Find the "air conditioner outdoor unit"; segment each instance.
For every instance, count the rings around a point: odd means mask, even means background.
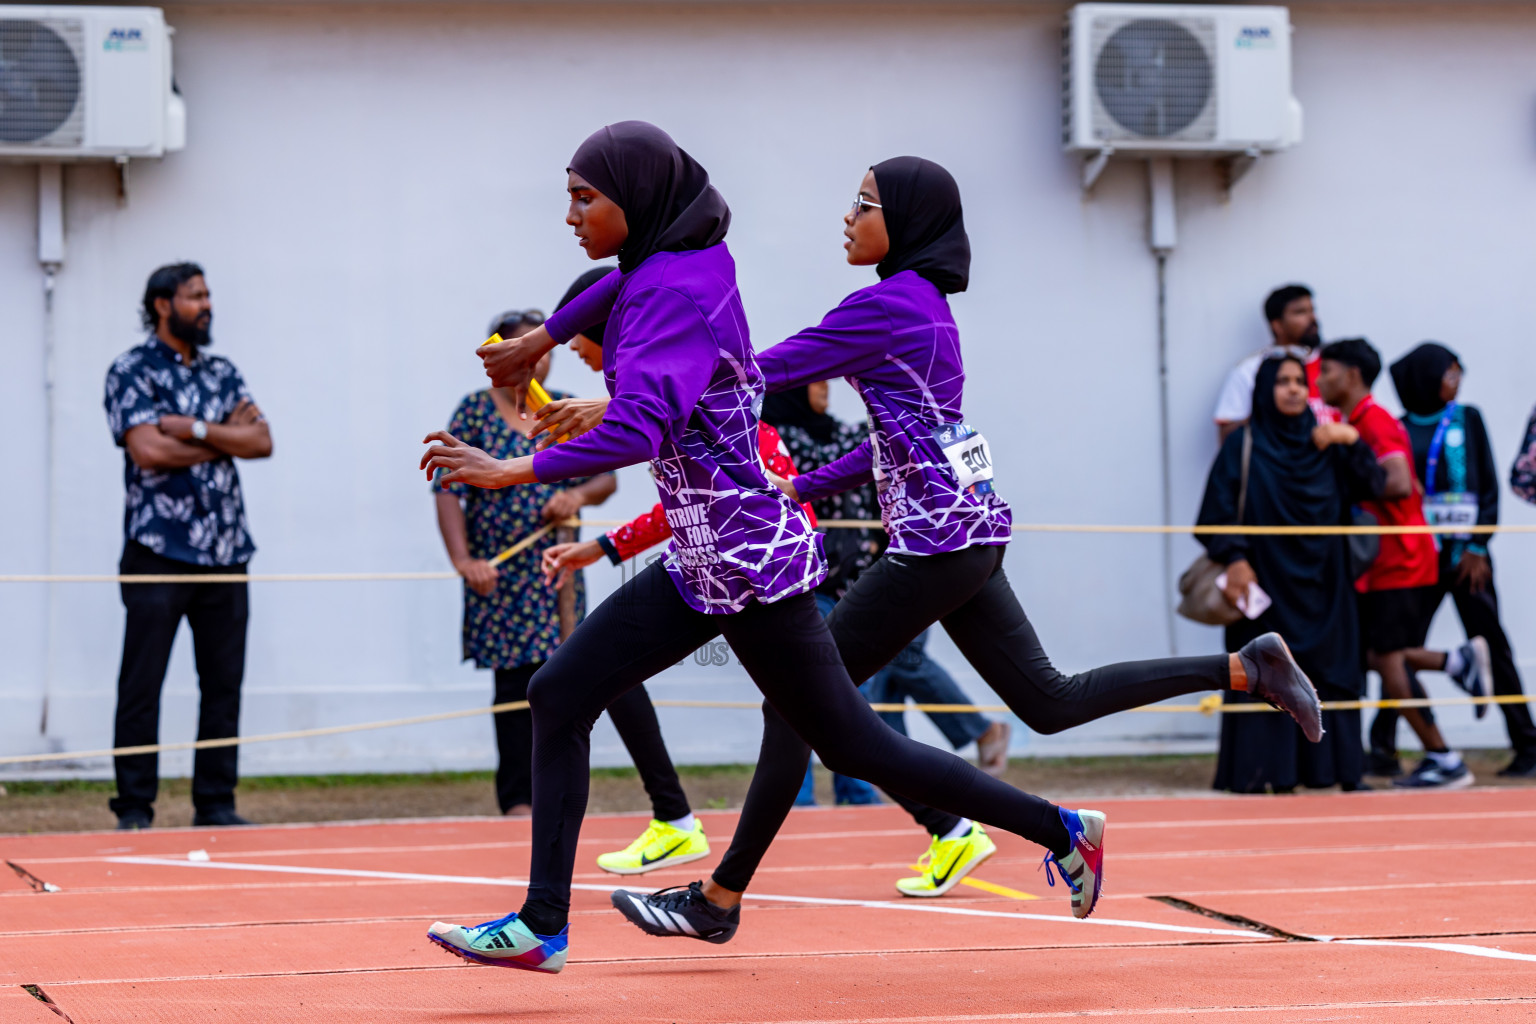
[[[1291,94],[1291,27],[1284,7],[1082,3],[1069,10],[1064,35],[1063,143],[1068,151],[1171,155],[1190,154],[1256,154],[1281,150],[1301,140],[1301,107]]]
[[[170,30],[160,9],[139,7],[52,6],[0,6],[0,159],[32,162],[153,157],[184,148],[185,140],[185,106],[173,87]]]

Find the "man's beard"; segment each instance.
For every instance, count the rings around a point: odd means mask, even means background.
[[[1310,349],[1315,349],[1319,348],[1321,344],[1320,331],[1320,325],[1314,322],[1311,326],[1301,337],[1297,339],[1297,344]]]
[[[183,319],[173,309],[167,321],[167,328],[174,337],[196,349],[208,346],[212,343],[211,332],[212,312],[205,314],[206,320],[201,327],[196,320]]]

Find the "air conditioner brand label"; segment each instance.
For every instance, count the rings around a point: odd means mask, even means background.
[[[110,52],[127,52],[148,50],[148,42],[142,29],[136,28],[113,28],[108,31],[103,44],[103,50]]]
[[[1246,26],[1239,29],[1235,42],[1236,47],[1240,49],[1273,49],[1277,43],[1274,30],[1267,26]]]

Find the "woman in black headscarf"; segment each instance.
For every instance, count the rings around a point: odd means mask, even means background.
[[[1227,438],[1209,474],[1198,525],[1329,526],[1349,523],[1351,502],[1376,496],[1385,484],[1384,472],[1355,429],[1344,424],[1318,426],[1309,406],[1305,369],[1297,358],[1266,359],[1257,373],[1251,422]],[[1346,537],[1297,535],[1271,536],[1203,535],[1198,538],[1214,561],[1227,566],[1229,601],[1245,595],[1254,581],[1274,603],[1255,619],[1242,618],[1225,630],[1226,649],[1232,652],[1267,631],[1280,633],[1324,700],[1356,700],[1365,688],[1358,643],[1357,613]],[[1268,713],[1234,713],[1223,716],[1215,788],[1240,792],[1289,792],[1297,786],[1359,788],[1363,765],[1359,711],[1324,711],[1325,735],[1321,743],[1309,744],[1288,716]],[[1247,694],[1225,692],[1224,703],[1250,704]],[[1244,450],[1251,444],[1245,497],[1242,492]]]
[[[1475,505],[1475,524],[1485,526],[1498,524],[1500,477],[1485,423],[1477,407],[1457,401],[1464,368],[1457,353],[1436,342],[1424,342],[1391,365],[1392,380],[1406,412],[1402,419],[1411,443],[1418,480],[1424,485],[1424,510],[1432,523],[1466,521]],[[1494,695],[1519,695],[1523,690],[1511,644],[1501,621],[1489,545],[1494,535],[1440,535],[1439,575],[1436,607],[1447,593],[1452,597],[1469,641],[1456,655],[1459,666],[1449,665],[1440,651],[1410,651],[1409,664],[1418,670],[1445,670],[1466,690],[1465,670],[1478,664],[1476,637],[1484,644]],[[1518,777],[1536,777],[1536,723],[1527,704],[1500,704],[1515,757],[1499,774]],[[1395,751],[1397,711],[1383,708],[1371,724],[1372,750]]]

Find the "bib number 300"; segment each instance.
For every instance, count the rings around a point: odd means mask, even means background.
[[[976,493],[989,493],[993,488],[994,469],[989,447],[985,437],[967,424],[941,425],[932,434],[955,474],[960,490]]]

